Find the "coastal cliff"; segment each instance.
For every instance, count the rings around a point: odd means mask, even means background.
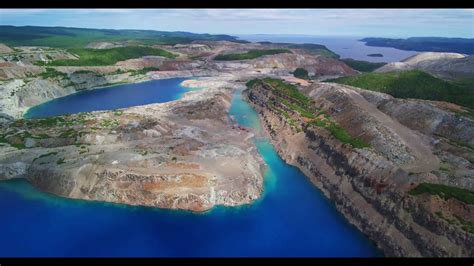
[[[439,153],[448,153],[447,149],[439,146],[433,147],[433,136],[422,134],[403,125],[396,119],[379,110],[362,96],[358,90],[330,83],[316,83],[301,90],[278,79],[251,80],[245,93],[249,103],[258,111],[262,125],[280,156],[288,163],[297,167],[329,198],[334,202],[338,210],[353,224],[376,243],[386,256],[473,256],[474,235],[469,226],[474,219],[474,206],[469,202],[464,202],[458,199],[425,193],[417,194],[411,192],[420,184],[432,182],[440,184],[448,183],[443,175],[439,173],[440,164],[447,164],[440,158]],[[454,176],[464,188],[472,186],[472,178],[460,175]],[[467,167],[470,175],[472,177],[472,165]],[[460,156],[457,161],[463,160]]]

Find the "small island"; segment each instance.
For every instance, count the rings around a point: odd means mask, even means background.
[[[367,54],[367,56],[374,57],[383,57],[383,54],[379,53],[374,53],[372,54]]]

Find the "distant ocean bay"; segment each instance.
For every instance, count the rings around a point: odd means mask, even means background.
[[[239,39],[255,42],[263,41],[293,43],[307,43],[320,44],[324,45],[329,49],[340,55],[341,59],[350,58],[357,60],[362,60],[372,62],[396,62],[419,53],[415,51],[407,51],[386,47],[376,47],[366,46],[364,42],[357,41],[365,37],[345,37],[323,36],[290,35],[274,35],[261,34],[257,35],[238,35]],[[384,57],[376,57],[366,56],[369,54],[375,54],[380,53]]]

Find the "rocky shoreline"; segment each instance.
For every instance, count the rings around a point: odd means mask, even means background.
[[[264,133],[280,156],[289,164],[296,166],[311,180],[349,221],[376,243],[386,256],[433,257],[451,256],[472,257],[474,242],[474,205],[457,197],[448,197],[444,194],[410,193],[421,184],[438,184],[471,191],[474,186],[474,122],[471,117],[459,112],[459,106],[447,103],[410,99],[397,99],[388,95],[336,84],[317,81],[330,77],[349,76],[359,73],[344,63],[298,45],[278,44],[245,44],[209,41],[185,45],[156,45],[180,56],[173,60],[157,56],[148,56],[121,61],[109,66],[69,66],[41,67],[27,61],[12,62],[9,55],[4,57],[0,73],[0,179],[25,178],[37,188],[63,197],[202,212],[217,206],[235,206],[252,203],[261,196],[263,188],[263,161],[252,140],[257,133],[242,127],[237,127],[228,114],[233,92],[243,87],[243,83],[255,78],[268,78],[295,85],[298,89],[293,91],[287,87],[278,91],[264,83],[253,83],[243,94],[258,113]],[[22,119],[24,113],[30,107],[83,90],[98,89],[119,84],[140,82],[157,79],[200,76],[181,83],[183,87],[196,87],[177,101],[139,106],[112,111],[102,111],[31,120]],[[283,45],[292,51],[248,60],[219,61],[213,59],[220,54],[243,52],[252,49],[278,48]],[[313,79],[308,81],[293,77],[295,68],[305,68]],[[71,57],[66,51],[58,51],[57,59]],[[37,53],[40,58],[44,54],[41,48]],[[468,58],[458,63],[470,62]]]
[[[205,211],[217,205],[234,206],[250,203],[259,198],[263,188],[262,161],[251,139],[252,133],[235,129],[228,115],[234,85],[222,80],[205,81],[206,88],[190,91],[179,100],[161,104],[153,104],[112,111],[84,113],[45,119],[17,120],[11,123],[0,132],[9,145],[0,147],[0,179],[25,178],[38,188],[44,191],[71,198],[184,210]],[[17,149],[12,146],[27,143],[27,148]],[[246,171],[239,170],[241,165],[246,165]]]
[[[130,84],[155,80],[171,78],[180,78],[205,76],[211,74],[207,72],[197,71],[162,71],[158,72],[151,72],[146,75],[131,77],[122,74],[121,77],[115,78],[116,77],[97,79],[91,79],[87,76],[80,78],[89,81],[82,82],[80,87],[76,86],[66,86],[59,81],[51,80],[46,80],[35,78],[23,80],[17,79],[1,84],[2,91],[1,92],[3,96],[0,100],[0,119],[18,119],[22,118],[29,108],[57,98],[66,96],[80,91],[100,89],[123,84]]]
[[[280,156],[288,163],[297,167],[330,199],[335,203],[336,207],[349,221],[376,243],[386,256],[406,256],[410,257],[431,256],[472,256],[473,235],[453,226],[433,213],[424,203],[439,199],[425,194],[422,199],[407,195],[406,190],[412,186],[419,176],[410,174],[382,156],[371,148],[355,149],[337,140],[325,128],[313,127],[303,128],[302,132],[297,130],[279,113],[267,105],[273,96],[269,89],[256,85],[245,91],[246,98],[259,114],[263,128]],[[472,211],[472,205],[467,205],[456,201],[455,203]]]

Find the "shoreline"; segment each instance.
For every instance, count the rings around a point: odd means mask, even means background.
[[[266,139],[273,147],[275,151],[278,155],[284,162],[290,166],[297,168],[307,179],[325,198],[335,209],[340,216],[349,224],[362,234],[381,252],[384,257],[386,257],[386,253],[382,246],[375,240],[370,237],[361,225],[361,223],[356,220],[344,209],[340,209],[334,200],[330,195],[330,191],[324,187],[322,181],[318,180],[316,176],[312,175],[305,169],[300,166],[301,165],[291,163],[287,158],[281,149],[277,145],[277,141],[272,138],[267,128],[259,115],[259,121],[261,129],[261,134],[260,138]],[[247,93],[245,93],[244,100],[254,109],[253,104],[249,101]]]
[[[124,85],[136,84],[146,82],[157,80],[161,80],[179,78],[191,78],[195,77],[198,78],[201,76],[190,76],[183,73],[182,75],[178,75],[170,77],[168,76],[155,77],[148,75],[139,79],[128,82],[123,82],[94,87],[92,87],[80,90],[76,90],[72,93],[66,94],[60,97],[50,99],[39,104],[29,107],[22,112],[21,116],[13,119],[36,119],[34,118],[26,118],[25,116],[31,108],[48,103],[50,101],[78,93],[87,91],[98,90],[117,86]],[[186,87],[181,84],[184,88],[193,89],[199,87]],[[184,95],[189,92],[185,92],[180,99],[184,97]],[[122,109],[124,108],[119,108]]]
[[[250,183],[248,188],[245,186],[241,189],[250,189],[250,194],[241,199],[239,195],[232,196],[229,198],[222,198],[223,195],[218,196],[218,199],[212,199],[201,207],[192,207],[191,205],[169,206],[164,203],[152,204],[146,201],[142,202],[138,201],[125,201],[113,199],[101,199],[82,195],[71,195],[63,189],[49,191],[43,189],[37,184],[29,183],[42,192],[46,192],[61,197],[73,199],[81,199],[89,201],[108,202],[132,206],[140,206],[164,209],[175,209],[197,213],[207,212],[219,206],[228,207],[242,206],[252,204],[261,197],[263,190],[259,192],[257,197],[255,194],[263,179],[262,160],[260,154],[253,148],[249,150],[248,147],[254,145],[251,138],[247,138],[244,134],[241,141],[228,143],[235,149],[243,149],[251,153],[242,158],[252,165],[256,163],[256,168],[242,175],[242,179],[262,179],[255,184]],[[235,90],[235,84],[231,84],[226,80],[212,77],[208,80],[203,81],[196,77],[190,82],[182,84],[189,78],[183,81],[178,85],[188,90],[179,99],[162,103],[153,103],[145,105],[132,106],[120,109],[126,110],[124,116],[139,113],[147,115],[154,115],[151,113],[167,111],[168,112],[175,108],[194,108],[210,100],[215,100],[222,101],[222,114],[225,114],[227,122],[215,121],[216,125],[210,126],[215,123],[212,120],[205,123],[212,123],[204,126],[201,130],[208,130],[208,126],[215,127],[221,127],[227,125],[227,130],[231,130],[232,122],[230,118],[229,113],[231,107],[230,100]],[[186,120],[185,124],[179,127],[184,129],[191,126],[191,128],[201,126],[199,122],[196,124],[191,120],[187,121],[186,115],[175,117]],[[114,110],[101,110],[99,111],[85,112],[97,116],[107,116]],[[235,155],[226,155],[219,153],[216,160],[231,161],[235,160]],[[214,172],[224,178],[230,174],[231,169],[223,170],[215,169],[210,171]],[[45,153],[42,149],[34,148],[31,154],[32,158]],[[233,181],[228,188],[223,187],[230,192],[242,190],[232,185]],[[232,132],[232,141],[235,141],[238,135],[243,133]],[[211,147],[203,149],[203,152],[213,152],[215,148]],[[187,158],[185,156],[183,162],[193,162],[193,157]],[[214,143],[220,140],[213,140],[211,135],[211,139],[203,140],[206,142]],[[67,148],[66,154],[73,155],[70,150],[74,150],[70,144],[71,147]],[[96,148],[109,150],[106,144]],[[201,169],[195,173],[208,175],[207,171],[203,173]],[[173,120],[170,120],[172,127],[177,122]],[[217,191],[224,189],[215,187]],[[165,168],[160,171],[170,171]],[[203,165],[203,169],[209,169]],[[197,158],[198,162],[203,159]],[[192,138],[192,135],[185,138]],[[150,145],[149,149],[154,149]],[[171,79],[177,77],[168,77]],[[204,88],[202,90],[195,88]],[[210,112],[204,110],[201,112]],[[167,117],[169,114],[163,114]],[[208,200],[204,197],[202,200]],[[258,174],[253,171],[257,170]],[[58,147],[52,150],[57,150]],[[207,164],[205,160],[203,163]]]

